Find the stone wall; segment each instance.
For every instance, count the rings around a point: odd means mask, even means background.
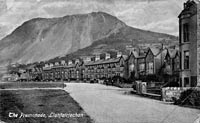
[[[173,98],[179,99],[182,92],[191,88],[192,87],[165,87],[167,88],[162,88],[162,100],[165,101],[173,101],[172,97]]]

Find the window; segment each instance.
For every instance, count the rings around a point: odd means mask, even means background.
[[[185,42],[189,42],[189,24],[184,24],[183,27],[183,39],[184,37],[183,41]]]
[[[184,69],[189,69],[189,51],[184,51]]]
[[[149,74],[153,74],[153,63],[151,62],[149,63],[148,63],[147,67],[147,71]]]
[[[199,76],[200,74],[200,68],[199,70]]]
[[[134,64],[130,64],[129,66],[129,70],[132,71],[134,70],[135,65]]]
[[[141,64],[139,64],[139,71],[142,72],[143,72],[145,68],[145,64],[143,63]]]
[[[189,85],[189,77],[185,77],[184,80],[184,87],[188,87]]]

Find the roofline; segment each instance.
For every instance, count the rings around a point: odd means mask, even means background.
[[[115,63],[119,62],[123,57],[124,60],[123,56],[120,56],[118,61],[105,63],[99,63],[95,64],[96,60],[94,63],[88,65],[86,63],[85,66],[97,65],[104,64]],[[105,59],[103,62],[106,61]],[[117,59],[116,57],[115,59]]]
[[[198,3],[199,5],[199,0],[198,2],[195,0],[189,0],[183,3],[184,8],[183,9],[178,16],[179,19],[180,17],[183,13],[186,8],[185,7],[186,4],[193,3],[197,5]]]

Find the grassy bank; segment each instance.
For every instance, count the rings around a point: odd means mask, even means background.
[[[0,89],[5,89],[20,88],[62,88],[64,87],[64,83],[62,82],[3,82],[5,83],[0,82]]]
[[[63,122],[70,123],[90,123],[92,122],[91,118],[87,115],[75,100],[73,100],[68,93],[62,90],[25,90],[9,91],[1,90],[0,93],[0,120],[4,121],[8,123],[65,123]],[[63,113],[64,114],[81,114],[80,117],[54,117],[47,117],[52,113],[59,114]],[[24,117],[20,118],[21,113],[28,114],[45,114],[46,117]],[[15,118],[11,117],[9,117],[9,113],[12,113],[11,112],[19,115]]]

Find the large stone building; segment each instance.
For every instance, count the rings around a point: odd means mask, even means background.
[[[196,0],[189,0],[185,3],[184,4],[184,8],[178,17],[179,17],[179,33],[180,41],[179,39],[180,47],[180,69],[181,67],[180,78],[181,86],[189,86],[194,87],[198,85],[200,85],[200,3]]]

